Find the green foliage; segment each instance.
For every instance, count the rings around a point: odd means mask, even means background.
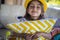
[[[49,2],[49,0],[46,0],[46,2]]]

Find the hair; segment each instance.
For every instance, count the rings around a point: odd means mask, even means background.
[[[40,1],[36,0],[33,0],[29,2],[27,8],[26,9],[26,13],[24,17],[28,20],[32,20],[31,16],[29,15],[27,11],[29,7],[29,5],[30,5],[32,1],[38,1],[40,3],[41,7],[41,13],[38,19],[37,20],[46,18],[44,16],[44,7],[42,3]],[[34,19],[33,18],[33,20],[34,20]]]

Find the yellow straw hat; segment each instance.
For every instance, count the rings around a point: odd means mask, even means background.
[[[47,9],[47,5],[45,0],[39,0],[44,6],[44,11],[45,13]],[[26,0],[24,4],[24,7],[27,8],[28,3],[33,0]]]

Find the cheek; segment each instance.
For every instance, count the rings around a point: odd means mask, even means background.
[[[39,11],[37,12],[41,14],[41,10],[37,10]]]
[[[30,15],[31,13],[31,11],[33,11],[28,9],[27,13],[28,12]]]

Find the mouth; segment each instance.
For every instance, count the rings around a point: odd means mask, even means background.
[[[32,12],[32,14],[37,14],[37,12]]]

